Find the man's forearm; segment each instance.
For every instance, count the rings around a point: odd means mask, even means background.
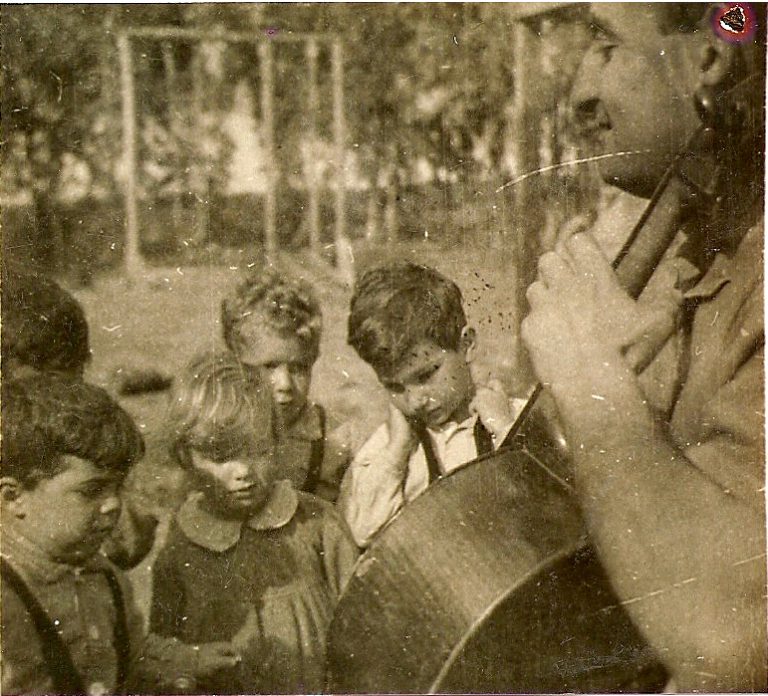
[[[592,389],[586,392],[570,388],[554,389],[574,456],[574,478],[588,527],[617,594],[632,617],[672,670],[680,689],[745,690],[764,687],[765,601],[764,522],[761,513],[728,493],[703,473],[672,443],[665,426],[655,421],[629,368],[620,360],[607,359],[599,377],[591,375]]]

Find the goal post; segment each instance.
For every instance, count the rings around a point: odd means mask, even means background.
[[[124,166],[125,253],[123,259],[123,271],[128,278],[137,279],[144,275],[146,266],[141,250],[138,172],[139,166],[135,71],[133,48],[134,40],[159,42],[163,51],[166,70],[171,62],[167,57],[173,42],[217,42],[255,45],[258,51],[262,141],[267,162],[275,161],[274,44],[299,42],[304,44],[304,53],[307,65],[307,134],[314,143],[317,137],[317,113],[319,105],[318,74],[318,57],[321,43],[330,50],[331,68],[333,125],[332,129],[335,184],[333,188],[334,204],[334,242],[338,267],[342,268],[345,261],[342,257],[347,247],[345,217],[346,196],[345,181],[346,130],[344,112],[344,69],[342,44],[338,38],[323,33],[273,32],[248,32],[164,26],[124,27],[116,36],[121,78],[122,126],[122,150]],[[274,171],[268,171],[263,209],[264,247],[268,262],[275,261],[280,250],[277,229],[277,183]],[[312,175],[305,180],[310,253],[319,259],[322,255],[319,197],[319,184]],[[167,75],[167,84],[175,83],[177,78]]]

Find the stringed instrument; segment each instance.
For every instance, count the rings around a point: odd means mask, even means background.
[[[563,448],[535,403],[542,389],[537,385],[504,447],[440,479],[407,506],[380,532],[359,562],[340,600],[330,628],[327,651],[329,692],[336,693],[652,692],[661,690],[668,679],[664,666],[631,621],[613,591],[591,543],[572,489]],[[740,100],[733,98],[735,106],[712,108],[701,95],[703,123],[683,150],[672,162],[613,266],[628,294],[638,297],[692,207],[716,208],[718,191],[739,148],[728,138],[744,136]]]

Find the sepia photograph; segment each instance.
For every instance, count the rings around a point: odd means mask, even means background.
[[[768,691],[764,315],[766,3],[730,1],[717,3],[521,2],[207,2],[139,4],[0,3],[1,444],[0,473],[0,694],[73,695],[764,693]]]

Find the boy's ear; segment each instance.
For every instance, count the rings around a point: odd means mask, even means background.
[[[460,340],[460,349],[464,354],[467,362],[471,362],[475,358],[476,342],[476,331],[471,326],[465,326],[462,330]]]
[[[23,501],[23,487],[19,481],[13,477],[0,477],[0,499],[4,508],[10,512],[14,516],[21,518],[25,516]]]

